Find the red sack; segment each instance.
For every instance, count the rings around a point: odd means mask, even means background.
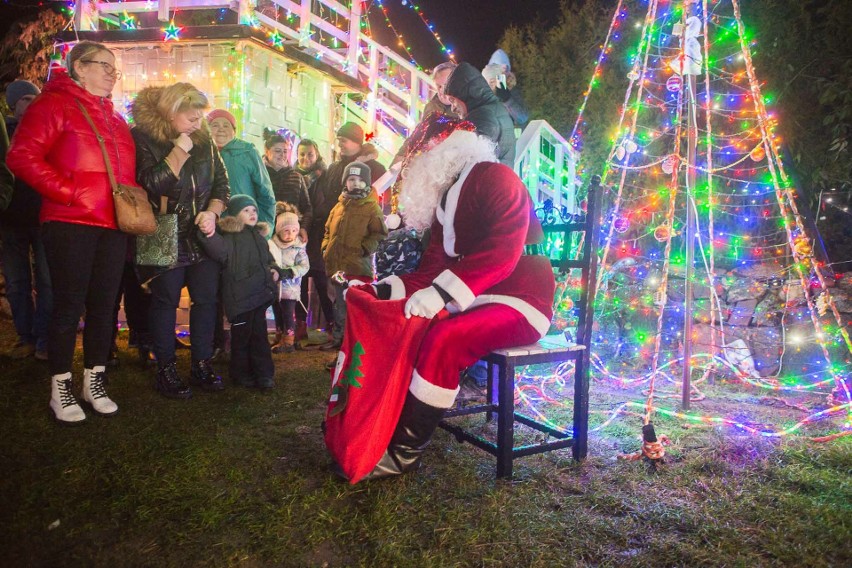
[[[326,418],[325,443],[330,453],[352,484],[357,483],[375,467],[389,444],[403,407],[420,345],[432,320],[419,317],[405,318],[403,310],[406,300],[379,300],[367,291],[357,288],[350,288],[346,296],[347,309],[346,330],[336,366],[332,373],[332,387]]]

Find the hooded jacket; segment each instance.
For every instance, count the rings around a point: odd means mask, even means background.
[[[326,270],[321,247],[325,233],[325,227],[331,211],[337,204],[345,183],[343,176],[346,166],[355,160],[357,156],[343,157],[329,166],[327,172],[319,178],[311,195],[313,210],[313,220],[307,247],[312,269],[326,271],[330,274],[334,272]],[[369,160],[365,162],[370,168],[372,180],[379,179],[386,171],[383,165],[375,160]]]
[[[117,183],[135,186],[136,163],[134,145],[128,125],[116,111],[110,98],[96,96],[86,90],[64,73],[57,73],[45,86],[44,90],[32,103],[18,125],[7,156],[7,164],[12,173],[42,196],[40,222],[58,221],[113,229],[117,229],[112,192],[103,154],[94,132],[78,106],[78,100],[87,111],[104,142]]]
[[[208,238],[198,230],[197,238],[208,255],[222,265],[221,292],[225,312],[228,318],[262,307],[270,305],[277,295],[277,286],[270,271],[276,266],[265,237],[269,234],[269,226],[265,223],[260,222],[255,226],[247,226],[237,217],[223,217],[218,224],[218,231]]]
[[[246,141],[235,138],[219,150],[225,165],[228,174],[231,196],[242,195],[248,195],[254,198],[257,204],[258,216],[259,221],[274,225],[275,198],[272,185],[266,168],[255,146]]]
[[[162,87],[149,87],[141,90],[130,108],[135,124],[132,134],[136,144],[136,179],[147,192],[152,203],[158,210],[161,196],[168,197],[167,213],[178,213],[178,266],[184,266],[198,261],[203,258],[200,246],[195,238],[195,219],[198,213],[207,209],[211,200],[216,199],[227,205],[230,194],[229,180],[222,158],[211,138],[205,121],[201,129],[190,134],[193,145],[188,159],[181,168],[179,176],[175,176],[165,159],[174,147],[172,140],[178,136],[167,119],[156,108],[162,92]],[[149,274],[140,274],[144,281]]]
[[[371,191],[366,197],[359,199],[349,198],[346,193],[341,193],[338,203],[332,210],[325,225],[325,234],[321,248],[327,272],[330,275],[342,270],[347,276],[361,276],[373,279],[374,275],[372,257],[378,247],[378,243],[386,237],[388,233],[375,191]]]
[[[310,265],[305,248],[305,244],[298,238],[289,244],[281,242],[276,235],[269,242],[269,248],[277,266],[282,269],[291,269],[294,275],[290,278],[282,278],[279,282],[279,292],[278,299],[299,300],[301,296],[301,285],[302,277],[309,271]]]
[[[467,115],[463,118],[475,124],[477,133],[489,138],[497,144],[496,153],[500,162],[514,169],[515,149],[516,140],[514,133],[514,125],[511,117],[503,104],[492,91],[480,71],[468,63],[462,62],[453,71],[447,81],[445,93],[459,99],[464,102],[467,108]]]

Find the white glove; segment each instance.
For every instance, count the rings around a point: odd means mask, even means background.
[[[190,152],[194,145],[189,135],[182,132],[173,142],[175,146],[179,147],[183,150],[188,153]]]
[[[444,308],[445,303],[439,292],[433,286],[429,286],[414,293],[407,301],[404,308],[405,317],[409,320],[412,315],[430,319],[436,316],[439,311]]]
[[[344,289],[342,294],[344,299],[346,298],[346,295],[349,289],[353,287],[364,286],[372,286],[375,292],[375,286],[356,279],[351,279],[347,282],[347,286]]]

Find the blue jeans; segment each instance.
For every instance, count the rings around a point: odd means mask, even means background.
[[[190,316],[191,360],[196,361],[209,359],[213,356],[220,271],[220,265],[212,260],[206,259],[196,264],[171,269],[155,277],[149,284],[152,294],[149,310],[149,329],[153,342],[153,350],[161,367],[175,361],[175,335],[176,313],[179,303],[181,290],[186,284],[191,299]]]
[[[47,345],[48,326],[53,302],[53,297],[46,255],[39,227],[23,228],[7,227],[0,229],[2,241],[2,257],[3,271],[6,283],[6,293],[12,312],[15,328],[21,342],[35,344],[38,350],[46,349]],[[33,284],[35,284],[36,296],[33,300]]]

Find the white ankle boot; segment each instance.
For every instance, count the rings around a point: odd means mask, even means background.
[[[101,415],[111,415],[116,413],[118,409],[118,405],[108,397],[105,391],[105,366],[97,366],[92,369],[84,369],[83,388],[82,394],[84,400],[92,406],[94,411]]]
[[[51,394],[50,407],[59,422],[72,424],[83,422],[86,418],[85,414],[72,392],[72,385],[71,372],[51,376]]]

